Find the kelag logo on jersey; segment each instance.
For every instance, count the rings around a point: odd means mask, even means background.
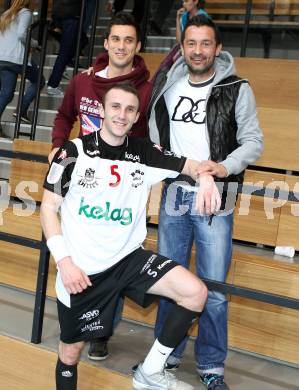
[[[80,206],[78,212],[79,216],[85,216],[86,218],[99,219],[103,219],[107,221],[111,221],[120,222],[121,225],[128,225],[132,223],[132,208],[122,208],[124,209],[117,208],[110,210],[110,202],[105,202],[105,207],[97,206],[93,206],[84,203],[84,197],[81,197]]]

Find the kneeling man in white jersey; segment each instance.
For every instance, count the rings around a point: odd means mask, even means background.
[[[198,162],[177,156],[144,138],[129,138],[127,134],[139,116],[139,98],[136,90],[130,83],[119,83],[111,87],[104,96],[101,115],[104,119],[102,129],[96,132],[65,143],[55,155],[46,177],[44,186],[45,190],[41,207],[41,222],[47,240],[47,244],[57,264],[56,290],[59,321],[61,330],[59,352],[56,368],[56,390],[75,390],[77,386],[77,367],[84,342],[112,334],[114,313],[119,296],[126,296],[145,308],[153,301],[156,295],[167,297],[176,303],[169,315],[160,336],[155,341],[143,363],[139,365],[133,379],[133,387],[138,390],[149,389],[188,390],[194,387],[178,380],[164,369],[165,362],[174,348],[186,334],[190,326],[203,309],[207,296],[207,290],[203,282],[189,271],[171,260],[143,248],[142,244],[146,236],[146,206],[148,194],[152,185],[168,177],[174,178],[181,173],[188,175],[200,183],[197,199],[199,210],[208,214],[214,212],[220,205],[219,193],[211,176],[200,172]],[[57,217],[60,210],[61,218]]]

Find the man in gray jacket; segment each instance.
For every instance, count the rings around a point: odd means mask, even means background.
[[[236,189],[243,181],[244,169],[260,157],[263,147],[263,136],[257,119],[254,95],[247,81],[236,76],[233,58],[228,52],[221,51],[221,42],[218,30],[212,21],[202,16],[196,16],[189,21],[181,38],[181,48],[183,56],[177,59],[169,69],[169,61],[165,61],[155,79],[149,125],[151,139],[177,154],[200,160],[207,171],[216,177],[222,190],[222,205],[220,213],[211,217],[195,213],[194,201],[196,190],[195,183],[183,176],[165,183],[162,196],[159,220],[158,250],[160,254],[176,260],[188,268],[193,240],[196,247],[196,267],[198,276],[223,282],[226,278],[230,266],[232,251],[233,210],[236,198]],[[228,385],[224,381],[224,363],[227,353],[227,301],[225,295],[215,291],[210,291],[207,304],[199,320],[199,333],[195,342],[195,354],[197,369],[201,380],[209,390],[229,390]],[[187,340],[186,338],[173,352],[168,359],[166,369],[174,369],[178,368]],[[172,304],[163,298],[160,302],[155,329],[156,337],[158,336],[166,315]]]

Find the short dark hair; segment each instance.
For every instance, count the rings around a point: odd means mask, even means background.
[[[194,26],[198,27],[205,26],[212,28],[214,31],[215,38],[217,46],[222,43],[221,36],[218,28],[213,21],[209,18],[203,15],[197,15],[188,20],[184,30],[182,31],[181,38],[181,44],[183,44],[185,38],[185,34],[188,27]]]
[[[121,90],[132,94],[136,96],[138,100],[138,109],[140,105],[140,97],[138,91],[134,85],[131,82],[127,81],[123,81],[112,84],[110,87],[109,85],[108,89],[105,92],[102,97],[102,104],[105,109],[105,102],[106,96],[110,90],[115,89]]]
[[[111,28],[115,25],[126,25],[134,27],[136,32],[137,42],[140,41],[141,37],[140,27],[133,16],[131,14],[123,12],[119,12],[113,16],[109,22],[109,23],[105,32],[105,34],[104,38],[107,40],[111,32]]]

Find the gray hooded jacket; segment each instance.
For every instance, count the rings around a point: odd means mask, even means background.
[[[256,105],[254,96],[251,88],[248,83],[241,83],[235,107],[235,118],[237,125],[237,132],[236,134],[237,142],[240,146],[227,156],[221,163],[227,169],[228,175],[236,175],[243,171],[249,164],[251,164],[259,158],[263,150],[263,135],[257,118]],[[188,72],[188,68],[183,57],[180,57],[171,67],[162,86],[161,82],[154,86],[154,99],[152,102],[150,117],[149,121],[150,137],[153,142],[160,144],[162,135],[166,132],[168,137],[170,132],[169,123],[165,126],[158,128],[158,121],[156,117],[157,109],[157,105],[161,104],[165,92],[179,79],[185,76]],[[216,85],[221,85],[221,81],[228,77],[236,74],[233,58],[228,52],[222,51],[218,57],[216,57],[214,65],[215,71],[215,77],[213,81],[212,88]],[[208,134],[208,129],[206,129],[208,140],[209,138]],[[159,79],[160,78],[156,78],[156,83]]]

